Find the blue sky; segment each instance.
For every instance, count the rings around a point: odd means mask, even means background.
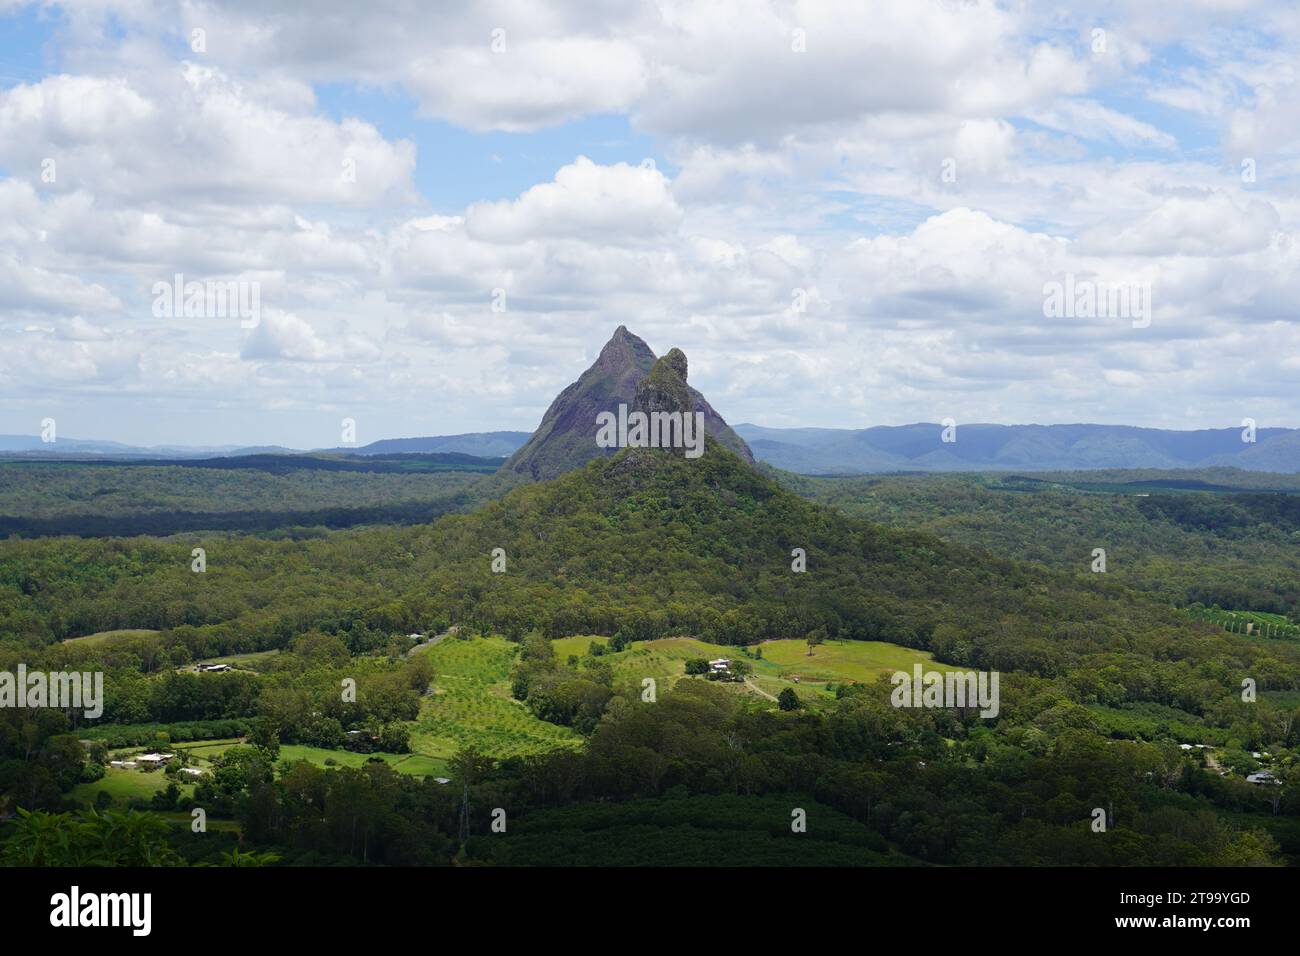
[[[633,130],[626,115],[598,115],[527,133],[467,130],[444,120],[419,117],[417,101],[399,90],[386,91],[337,82],[317,85],[315,89],[321,111],[337,120],[355,116],[375,125],[387,139],[407,139],[416,144],[419,158],[413,181],[422,196],[436,211],[453,214],[474,201],[512,199],[535,183],[548,179],[556,170],[581,154],[601,163],[639,164],[648,157],[668,171],[672,168],[656,150],[653,137]]]
[[[239,1],[108,0],[94,7],[0,1],[0,433],[33,434],[41,417],[59,417],[63,434],[144,443],[333,445],[340,418],[355,417],[366,439],[533,426],[555,393],[579,374],[619,323],[662,350],[678,345],[691,357],[692,380],[732,422],[850,427],[928,420],[1027,422],[1093,421],[1181,428],[1233,426],[1246,415],[1265,425],[1300,425],[1294,398],[1300,359],[1297,173],[1300,169],[1299,15],[1285,4],[1244,0],[1239,10],[1191,0],[1174,23],[1133,2],[956,5],[882,0],[874,5],[733,0],[705,7],[673,0],[579,12],[564,5],[504,2],[413,12],[381,0],[361,19],[333,0],[303,11]],[[154,286],[176,275],[259,290],[258,323],[156,314]],[[1045,289],[1069,276],[1096,289],[1150,289],[1151,316],[1048,316]]]

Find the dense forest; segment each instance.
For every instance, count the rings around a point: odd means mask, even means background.
[[[467,509],[505,492],[515,481],[495,474],[500,461],[456,454],[365,456],[258,455],[239,458],[185,460],[164,464],[154,461],[0,461],[0,534],[31,537],[57,535],[99,536],[162,535],[201,530],[260,531],[348,527],[371,524],[423,523],[448,512]]]
[[[244,533],[211,528],[180,535],[10,537],[0,543],[0,669],[103,670],[107,697],[100,720],[52,710],[0,710],[0,774],[6,862],[61,863],[105,854],[161,862],[587,864],[1273,864],[1299,855],[1300,642],[1229,634],[1180,610],[1193,602],[1294,613],[1296,513],[1292,496],[1196,493],[1142,498],[1055,486],[1020,492],[972,476],[818,480],[782,477],[806,498],[712,444],[700,460],[634,448],[549,482],[511,488],[483,479],[461,512],[421,524]],[[895,708],[887,680],[845,680],[776,703],[735,684],[682,676],[649,701],[637,676],[638,649],[681,635],[750,656],[768,640],[876,641],[929,654],[939,664],[1002,673],[1000,714],[990,721],[969,708]],[[428,727],[427,709],[460,686],[419,650],[434,633],[478,660],[504,636],[512,706],[570,736],[514,757],[462,745],[446,762],[445,781],[393,769]],[[86,802],[114,749],[220,740],[199,783],[181,786],[189,750],[167,768],[171,781],[145,804],[155,823],[197,807],[230,824],[203,839],[183,826],[124,823],[115,808]],[[165,509],[202,499],[225,472],[94,468],[116,487],[102,496],[110,513],[155,487]],[[428,476],[368,475],[375,508],[413,490]],[[289,479],[337,495],[354,476],[315,472]],[[551,643],[575,634],[609,637],[583,654],[556,655]],[[260,472],[229,497],[276,506]],[[228,655],[250,656],[228,673],[194,673],[192,663]],[[47,503],[80,487],[72,480],[31,494]],[[1266,758],[1276,786],[1245,782]],[[1089,571],[1093,547],[1108,549],[1107,574]],[[791,840],[794,810],[811,820],[804,840]],[[106,846],[105,827],[133,828],[131,839]],[[9,501],[23,500],[22,476],[7,475]],[[324,752],[329,762],[283,756]],[[93,515],[93,495],[75,506]],[[493,830],[498,809],[511,823]]]
[[[1106,574],[1168,603],[1184,606],[1195,604],[1289,615],[1300,623],[1300,493],[1269,493],[1263,489],[1295,486],[1293,476],[1260,476],[1222,470],[1197,481],[1172,479],[1171,473],[1066,473],[1055,481],[978,475],[816,479],[782,474],[781,480],[799,493],[849,514],[885,525],[927,531],[949,541],[1067,572],[1090,573],[1094,548],[1106,549]],[[1218,493],[1191,491],[1188,486],[1224,489]],[[1242,481],[1249,490],[1232,492],[1230,482]]]

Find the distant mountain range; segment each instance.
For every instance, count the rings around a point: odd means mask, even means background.
[[[42,457],[59,456],[93,457],[98,456],[166,458],[185,457],[208,457],[222,455],[238,455],[274,452],[293,453],[291,449],[275,447],[253,448],[234,445],[212,446],[135,446],[109,441],[59,438],[56,442],[46,443],[36,436],[20,435],[0,435],[0,454]]]
[[[308,450],[277,446],[133,446],[115,442],[59,438],[55,443],[45,443],[33,436],[0,435],[0,455],[28,457],[131,458],[135,459],[226,458],[260,455],[342,454],[367,456],[409,454],[459,454],[485,458],[507,458],[529,439],[530,433],[517,430],[444,436],[379,440],[363,446]]]
[[[1255,443],[1242,442],[1242,428],[1181,431],[1095,424],[1043,425],[958,424],[953,442],[942,442],[943,426],[932,422],[901,426],[880,426],[857,430],[809,428],[775,429],[749,424],[737,425],[736,430],[749,444],[756,458],[776,467],[805,474],[856,474],[904,471],[943,472],[972,471],[1043,471],[1136,468],[1180,469],[1225,466],[1254,471],[1300,472],[1300,429],[1258,428]]]
[[[702,396],[690,388],[697,409],[705,411],[707,432],[743,457],[801,474],[847,475],[889,472],[1032,471],[1068,471],[1102,469],[1199,469],[1222,466],[1262,472],[1300,473],[1300,429],[1259,428],[1254,443],[1243,442],[1241,428],[1182,431],[1098,424],[1037,425],[958,424],[953,442],[942,442],[943,425],[932,423],[850,429],[810,428],[769,428],[747,423],[731,428]],[[640,338],[620,327],[592,367],[557,397],[536,432],[502,431],[382,440],[363,446],[304,451],[278,446],[134,446],[108,441],[62,439],[49,445],[32,436],[0,435],[0,456],[123,459],[196,459],[311,454],[370,456],[462,454],[490,460],[511,457],[505,469],[538,478],[552,477],[603,453],[591,441],[596,412],[636,403],[636,387],[655,363],[655,355]]]
[[[507,458],[519,449],[530,437],[530,433],[522,431],[496,431],[481,433],[469,433],[457,435],[380,440],[361,447],[340,447],[329,450],[334,453],[368,455],[417,454],[435,454],[456,453],[488,458]]]

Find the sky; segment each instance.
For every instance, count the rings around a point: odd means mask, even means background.
[[[1127,424],[1169,428],[1300,426],[1300,12],[1295,3],[1234,0],[997,3],[913,0],[653,2],[323,2],[91,0],[69,4],[0,0],[0,433],[34,435],[52,418],[59,436],[147,444],[335,446],[350,419],[356,441],[535,427],[552,398],[587,367],[620,323],[661,353],[678,346],[689,356],[690,380],[733,425],[856,427],[922,421]],[[167,295],[178,275],[203,293],[192,310]],[[245,314],[214,295],[218,286],[245,295]]]

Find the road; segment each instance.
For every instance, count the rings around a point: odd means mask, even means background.
[[[412,647],[404,656],[408,658],[417,651],[430,647],[438,643],[447,637],[456,633],[459,629],[459,625],[452,625],[448,630]]]

